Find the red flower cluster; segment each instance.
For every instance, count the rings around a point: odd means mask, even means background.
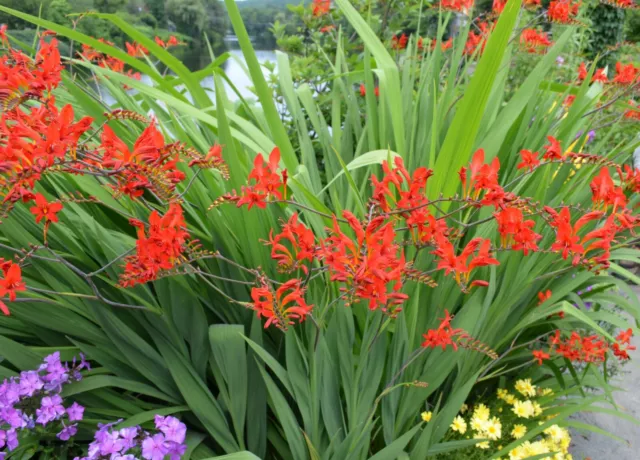
[[[431,241],[436,233],[448,234],[445,220],[436,220],[428,209],[429,202],[426,196],[425,190],[428,178],[434,173],[425,167],[418,167],[411,176],[405,167],[403,161],[400,157],[395,157],[394,162],[395,168],[391,169],[387,161],[382,164],[384,175],[381,181],[373,174],[371,178],[373,189],[372,201],[383,211],[404,218],[411,234],[413,241],[417,243],[427,243]]]
[[[132,150],[121,140],[109,126],[105,126],[101,136],[100,150],[102,154],[99,164],[106,168],[112,168],[111,175],[117,183],[112,186],[116,193],[126,195],[133,199],[142,196],[145,190],[150,190],[165,199],[170,199],[177,184],[185,179],[186,175],[176,167],[182,161],[179,154],[180,148],[179,144],[172,144],[166,145],[162,134],[152,122],[142,133],[134,144]]]
[[[538,293],[538,305],[542,304],[551,298],[552,294],[552,290],[545,290],[547,291],[542,291]]]
[[[547,360],[551,358],[551,355],[541,350],[535,350],[532,352],[534,359],[539,363],[537,364],[542,365],[544,360]]]
[[[592,199],[594,204],[594,208],[602,208],[606,211],[609,205],[613,206],[614,212],[620,207],[624,207],[626,204],[626,197],[623,191],[622,187],[616,187],[609,173],[608,168],[604,167],[600,171],[600,172],[592,181],[590,185],[592,193]]]
[[[391,40],[391,48],[396,50],[400,50],[405,49],[407,45],[408,39],[407,35],[403,32],[401,36],[394,35]]]
[[[156,36],[155,35],[154,41],[161,47],[166,49],[184,44],[185,43],[179,41],[174,35],[171,35],[167,40],[166,42],[161,39],[160,37]]]
[[[452,40],[452,36],[449,39],[441,43],[441,51],[445,51],[452,48],[453,43]],[[430,40],[428,47],[431,51],[435,50],[437,43],[437,39],[434,38]],[[422,50],[425,48],[424,39],[420,36],[417,43],[418,50]]]
[[[444,10],[452,11],[461,13],[468,14],[473,6],[475,0],[441,0],[439,6]]]
[[[631,107],[629,110],[625,111],[624,116],[625,118],[635,120],[640,120],[640,105],[636,105],[636,104],[633,100],[629,100],[628,103]]]
[[[527,28],[522,31],[520,38],[520,44],[525,51],[532,54],[538,54],[546,52],[546,49],[552,45],[552,43],[549,39],[547,33],[531,28]]]
[[[10,301],[15,301],[17,292],[26,291],[26,286],[22,279],[21,270],[20,266],[10,261],[6,261],[0,257],[0,268],[2,271],[3,279],[0,279],[0,297],[8,296]],[[7,316],[10,314],[9,310],[5,303],[0,298],[0,311]]]
[[[365,97],[366,95],[366,88],[364,84],[360,84],[359,90],[362,97]],[[374,95],[377,97],[379,97],[380,92],[378,86],[377,86],[375,87],[374,88]]]
[[[140,44],[135,42],[132,44],[128,42],[125,42],[126,50],[129,55],[137,58],[146,56],[148,53],[148,49],[144,47],[144,46]]]
[[[445,274],[454,273],[456,281],[465,292],[471,287],[476,286],[488,286],[487,281],[475,280],[469,284],[471,273],[474,269],[484,266],[493,265],[499,265],[499,261],[491,256],[491,242],[489,239],[477,238],[472,239],[461,252],[458,256],[453,245],[444,235],[436,234],[436,249],[431,253],[438,257],[438,262],[437,269],[441,270],[445,270]]]
[[[611,6],[623,9],[637,9],[638,7],[634,0],[600,0],[600,2]]]
[[[437,329],[429,329],[426,334],[423,334],[424,340],[421,347],[428,348],[435,348],[439,346],[444,350],[450,345],[456,352],[459,346],[453,340],[454,337],[462,332],[462,329],[455,329],[451,327],[451,322],[453,318],[446,309],[445,311],[445,317],[441,319],[441,322]]]
[[[550,346],[549,353],[546,353],[541,350],[533,350],[533,357],[541,364],[545,360],[550,359],[552,355],[561,356],[573,362],[592,363],[598,363],[604,361],[609,348],[605,339],[597,335],[582,336],[577,332],[573,331],[569,337],[563,339],[559,330],[556,331],[555,335],[550,338]],[[619,333],[613,346],[613,354],[621,360],[629,360],[628,351],[632,351],[637,348],[629,343],[632,336],[632,330],[628,329]]]
[[[539,152],[533,152],[529,150],[523,149],[520,153],[522,158],[522,162],[517,165],[517,169],[521,169],[526,168],[531,172],[538,166],[540,165],[540,161],[537,157]]]
[[[120,73],[124,73],[125,65],[124,61],[114,57],[102,53],[88,45],[84,44],[82,46],[82,50],[79,54],[86,59],[94,63],[103,68]],[[134,57],[144,57],[149,51],[141,45],[136,43],[133,44],[125,43],[128,54]],[[126,73],[126,75],[133,79],[140,80],[141,74],[130,69]],[[108,41],[101,38],[97,40],[109,46],[114,46],[114,43]]]
[[[560,24],[579,24],[579,21],[576,20],[581,2],[573,2],[570,0],[556,0],[550,2],[547,12],[548,21]]]
[[[318,17],[326,15],[330,12],[331,4],[331,0],[312,0],[312,12],[313,16]]]
[[[24,101],[31,98],[43,98],[46,92],[50,92],[57,87],[61,80],[60,74],[62,70],[57,41],[54,37],[48,44],[44,39],[40,39],[40,48],[36,56],[35,62],[19,51],[11,49],[9,53],[0,57],[0,108],[3,112],[14,108]]]
[[[472,55],[478,49],[480,50],[479,54],[481,55],[483,53],[487,40],[489,34],[494,26],[486,22],[482,21],[477,24],[478,32],[474,30],[470,30],[467,39],[463,53],[466,55]]]
[[[543,155],[543,159],[550,161],[559,160],[563,160],[563,154],[560,142],[552,136],[547,136],[547,140],[549,141],[549,145],[545,145],[545,152]]]
[[[501,236],[502,248],[510,247],[514,250],[523,250],[524,255],[528,255],[529,251],[538,251],[537,241],[543,237],[532,230],[535,225],[534,220],[524,220],[523,214],[520,209],[513,207],[505,207],[500,211],[495,213],[494,215],[498,224],[498,230]]]
[[[253,179],[254,183],[242,187],[242,196],[236,196],[234,192],[224,197],[226,201],[237,202],[237,206],[247,205],[250,210],[254,205],[263,210],[266,206],[268,201],[274,198],[278,200],[286,199],[286,191],[288,175],[286,168],[279,173],[280,152],[279,148],[275,147],[270,154],[268,163],[266,163],[262,154],[260,153],[255,157],[253,168],[248,177],[249,181]]]
[[[132,219],[130,223],[137,228],[136,254],[125,258],[125,268],[119,283],[125,288],[155,280],[162,271],[170,270],[179,263],[186,248],[185,244],[189,236],[184,219],[181,205],[173,202],[163,217],[156,210],[150,214],[148,226],[141,221]]]
[[[500,163],[497,157],[492,160],[491,164],[484,164],[484,149],[478,149],[473,156],[469,167],[462,167],[458,174],[461,180],[463,187],[463,195],[466,197],[471,197],[475,200],[479,199],[483,190],[485,193],[480,203],[483,205],[493,205],[497,208],[505,203],[506,200],[510,198],[498,183],[498,175]]]
[[[368,306],[372,311],[381,307],[383,311],[393,314],[400,310],[396,307],[403,303],[408,296],[400,292],[403,285],[402,276],[406,266],[404,253],[395,241],[396,235],[392,222],[384,223],[384,217],[380,216],[374,217],[364,225],[349,211],[344,211],[343,216],[355,235],[355,241],[341,230],[338,220],[334,215],[333,227],[329,230],[331,236],[320,242],[318,256],[327,266],[332,280],[345,284],[341,289],[348,297],[348,305],[362,300],[368,300]]]
[[[617,61],[616,66],[616,75],[613,79],[612,82],[620,85],[627,86],[634,84],[637,80],[640,72],[640,68],[635,67],[632,62],[625,65]]]
[[[605,68],[598,68],[595,72],[591,79],[591,82],[599,82],[604,84],[608,83],[608,79]],[[581,61],[578,71],[578,80],[581,81],[586,80],[588,72],[585,63]]]
[[[616,357],[623,361],[630,359],[628,352],[636,350],[636,347],[630,343],[631,338],[633,335],[632,329],[630,328],[625,331],[621,331],[616,338],[617,341],[613,344],[613,352]]]
[[[294,213],[287,222],[282,224],[282,231],[275,236],[272,229],[267,244],[271,246],[271,256],[273,260],[277,261],[278,268],[283,272],[290,272],[301,268],[306,275],[309,270],[307,266],[302,263],[306,260],[310,263],[314,261],[316,253],[315,234],[302,223],[298,221],[298,214]]]
[[[492,13],[496,15],[500,15],[503,11],[506,5],[507,1],[508,0],[493,0],[492,7]]]
[[[259,317],[267,318],[264,328],[272,324],[279,328],[286,330],[289,326],[294,324],[294,320],[301,322],[312,312],[313,305],[309,305],[305,302],[304,297],[305,289],[301,287],[301,281],[297,279],[292,279],[279,286],[275,292],[267,283],[263,278],[259,287],[253,287],[251,293],[252,303],[252,307],[257,313]]]

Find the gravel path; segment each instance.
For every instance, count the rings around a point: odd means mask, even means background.
[[[640,460],[640,426],[611,415],[598,413],[583,413],[575,417],[576,420],[596,426],[625,440],[626,444],[600,434],[591,432],[578,432],[572,429],[572,442],[570,451],[576,460],[582,460],[588,458],[595,460]],[[640,420],[640,337],[636,336],[631,342],[638,348],[630,354],[631,360],[624,368],[625,372],[615,384],[626,391],[613,394],[617,403],[622,411]],[[640,294],[640,289],[636,289],[636,293]]]

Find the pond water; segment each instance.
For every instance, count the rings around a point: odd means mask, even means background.
[[[234,85],[243,98],[248,99],[256,99],[255,95],[250,89],[253,85],[249,76],[246,71],[246,62],[241,51],[238,47],[235,37],[228,37],[226,41],[231,55],[223,65],[224,70],[229,79]],[[271,62],[275,64],[276,60],[276,54],[275,50],[255,50],[256,55],[260,63]],[[201,80],[201,86],[209,90],[214,91],[214,80],[212,75]],[[232,101],[239,100],[238,96],[225,81],[224,84],[227,91],[228,98]],[[103,89],[102,95],[106,103],[110,105],[115,102],[115,99],[109,95],[107,91]],[[140,81],[151,86],[153,80],[147,75],[143,75]],[[269,73],[264,66],[262,69],[265,76]]]

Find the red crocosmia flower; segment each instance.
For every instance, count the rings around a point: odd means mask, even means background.
[[[547,360],[551,358],[551,355],[541,350],[533,350],[532,354],[533,354],[534,359],[538,362],[539,365],[542,365],[544,360]]]
[[[254,184],[241,188],[243,192],[241,197],[237,202],[238,208],[247,203],[250,209],[254,204],[261,208],[266,207],[267,201],[271,198],[282,200],[284,194],[286,197],[286,182],[287,174],[285,169],[280,175],[279,171],[280,151],[276,146],[269,155],[269,162],[265,163],[264,158],[260,152],[256,157],[253,168],[248,177],[249,181],[253,180]]]
[[[633,332],[631,328],[629,328],[625,331],[621,331],[616,337],[616,340],[622,344],[630,344],[630,341],[633,335]]]
[[[471,197],[477,200],[483,191],[487,191],[485,197],[480,203],[484,205],[489,205],[493,204],[496,208],[503,204],[504,200],[508,197],[498,183],[498,175],[500,163],[497,157],[492,160],[491,164],[484,164],[484,149],[478,149],[473,156],[469,168],[464,167],[459,171],[459,175],[463,184],[463,194],[466,198]]]
[[[281,329],[285,330],[290,326],[294,324],[294,320],[301,322],[305,320],[306,316],[311,313],[313,306],[306,303],[304,298],[305,290],[301,286],[301,281],[297,279],[292,279],[279,286],[275,293],[263,279],[260,287],[252,287],[251,296],[253,303],[253,308],[257,313],[259,318],[262,317],[267,318],[264,328],[266,328],[272,324]]]
[[[588,240],[596,238],[598,234],[593,235],[587,234],[581,245],[578,232],[583,226],[589,222],[599,219],[604,215],[601,211],[594,211],[586,214],[577,220],[574,226],[571,225],[571,218],[569,208],[564,206],[559,214],[551,208],[545,206],[545,211],[550,214],[551,218],[550,225],[557,230],[556,242],[551,247],[551,251],[562,251],[563,259],[567,259],[569,254],[573,255],[573,261],[574,265],[578,263],[581,257],[585,252],[583,244]]]
[[[541,0],[523,0],[523,3],[522,3],[525,8],[532,10],[537,8],[540,7],[541,3]]]
[[[548,161],[561,160],[563,159],[562,150],[560,143],[557,139],[552,136],[547,136],[547,140],[549,141],[549,145],[545,145],[545,152],[543,155],[543,159]]]
[[[360,93],[360,94],[363,98],[366,94],[366,88],[364,84],[360,84],[360,89],[359,87]]]
[[[578,74],[577,78],[579,81],[583,81],[587,77],[588,71],[584,62],[581,62],[578,69]]]
[[[11,262],[8,264],[2,264],[4,265],[2,269],[4,277],[0,281],[0,297],[8,296],[10,301],[15,301],[16,297],[16,292],[26,291],[26,284],[22,281],[21,269],[19,265]],[[5,315],[9,314],[7,307],[3,303],[4,307],[2,310]]]
[[[569,338],[563,339],[558,329],[554,337],[553,335],[550,340],[551,347],[550,351],[566,358],[573,362],[592,363],[604,362],[608,348],[606,341],[601,337],[594,335],[582,337],[578,332],[572,332]]]
[[[335,216],[332,228],[327,229],[331,236],[320,242],[318,254],[328,267],[331,280],[345,283],[341,289],[347,296],[347,305],[367,299],[369,309],[374,310],[380,308],[393,316],[399,312],[399,307],[409,296],[400,292],[403,286],[403,276],[406,266],[404,254],[401,248],[395,241],[396,235],[393,222],[384,223],[384,217],[379,215],[363,226],[352,213],[344,210],[343,215],[356,239],[350,237],[342,231]]]
[[[45,222],[58,222],[57,213],[61,211],[63,207],[62,203],[57,202],[49,203],[46,199],[42,194],[39,193],[35,195],[35,201],[36,205],[30,208],[31,213],[35,214],[36,223],[40,223],[44,218]]]
[[[30,210],[35,216],[36,223],[40,223],[44,218],[45,222],[45,226],[52,222],[56,223],[58,220],[57,213],[63,209],[63,205],[58,202],[49,203],[42,194],[39,193],[35,195],[35,206],[31,207]]]
[[[562,104],[566,107],[570,107],[573,103],[575,100],[576,96],[574,95],[568,95],[564,100]]]
[[[441,0],[440,6],[443,10],[447,10],[467,14],[473,6],[475,0]]]
[[[453,271],[457,283],[461,286],[463,290],[466,290],[472,271],[476,268],[491,265],[499,265],[498,261],[490,255],[491,241],[487,239],[477,238],[472,239],[462,251],[460,255],[456,255],[453,244],[443,235],[435,234],[436,248],[432,253],[438,257],[438,262],[437,269],[445,270],[446,276]]]
[[[222,155],[222,145],[216,144],[210,148],[205,157],[195,156],[188,164],[189,167],[196,166],[203,169],[215,169],[219,171],[224,179],[228,180],[230,176],[229,168]]]
[[[329,13],[331,6],[331,0],[313,0],[312,5],[312,12],[313,16],[318,17],[323,16]]]
[[[328,25],[320,28],[319,31],[322,33],[327,33],[335,29],[335,26],[333,25]]]
[[[615,356],[624,361],[630,359],[628,352],[636,350],[636,347],[630,343],[633,332],[631,328],[630,328],[625,331],[621,331],[616,338],[616,343],[613,344],[613,352]]]
[[[593,82],[608,83],[608,79],[605,68],[600,68],[595,71],[591,81]]]
[[[527,28],[522,31],[520,38],[520,44],[526,52],[534,54],[544,53],[552,44],[546,33],[532,28]]]
[[[428,348],[435,348],[439,346],[445,351],[448,345],[457,351],[458,347],[457,343],[453,341],[454,337],[462,332],[462,329],[455,329],[451,327],[452,317],[446,309],[445,312],[445,317],[441,319],[441,322],[437,329],[429,329],[426,334],[423,334],[424,340],[421,347]]]
[[[132,44],[128,42],[125,42],[125,44],[127,52],[130,56],[138,58],[139,57],[143,57],[148,54],[148,50],[142,45],[138,43],[135,42]],[[164,43],[160,46],[164,47]]]
[[[507,0],[493,0],[492,9],[492,13],[496,15],[500,15],[503,11],[505,6],[506,6]]]
[[[467,39],[463,53],[466,55],[473,55],[479,48],[479,52],[480,56],[483,52],[487,41],[488,36],[490,32],[493,27],[493,25],[490,26],[487,22],[482,21],[477,24],[477,30],[470,30]]]
[[[523,149],[520,153],[522,158],[522,162],[517,165],[517,169],[528,168],[531,173],[540,163],[540,161],[537,157],[539,152],[533,152],[529,150]]]
[[[640,120],[640,105],[636,105],[636,104],[633,100],[629,100],[628,103],[631,107],[629,110],[625,111],[624,116],[625,118],[635,120]]]
[[[507,207],[494,214],[498,225],[498,230],[501,236],[501,241],[504,248],[510,247],[514,250],[522,250],[525,255],[530,251],[538,251],[537,241],[542,237],[532,230],[535,225],[534,220],[524,220],[522,210],[512,207]]]
[[[549,21],[561,24],[575,24],[580,23],[576,20],[581,2],[573,2],[570,0],[560,0],[556,1],[551,1],[547,10],[547,16]]]
[[[391,48],[397,50],[401,50],[406,48],[408,39],[407,35],[403,33],[401,36],[394,35],[392,38],[391,43]]]
[[[538,301],[538,305],[542,304],[551,298],[552,294],[552,290],[545,290],[547,291],[542,291],[537,294],[539,300]]]
[[[6,24],[2,24],[1,26],[0,24],[0,42],[3,46],[7,46],[9,42],[8,43],[7,32],[7,26]]]
[[[303,224],[298,222],[298,214],[294,213],[287,222],[283,224],[281,233],[274,235],[272,229],[267,244],[271,246],[271,258],[277,261],[278,269],[283,272],[290,272],[299,268],[303,270],[306,275],[308,272],[308,267],[302,263],[306,260],[311,263],[315,259],[316,246],[314,233]]]
[[[148,229],[141,221],[134,221],[130,223],[137,228],[136,254],[126,258],[124,272],[121,276],[120,283],[123,287],[130,287],[140,283],[144,283],[155,280],[162,271],[171,269],[179,263],[186,248],[186,242],[189,237],[183,215],[182,207],[177,203],[172,203],[163,217],[155,210],[150,214]]]
[[[603,167],[600,172],[592,181],[590,185],[594,206],[598,207],[602,207],[606,210],[609,205],[613,205],[614,210],[619,207],[624,207],[626,204],[626,197],[621,187],[616,187],[610,175],[607,167]]]
[[[125,194],[134,199],[143,195],[145,190],[149,190],[160,197],[168,200],[172,199],[176,184],[184,180],[186,176],[177,166],[181,161],[179,153],[187,150],[181,143],[165,144],[164,137],[155,124],[151,123],[138,138],[131,149],[106,125],[101,136],[100,150],[102,154],[100,165],[104,168],[111,168],[116,171],[112,176],[117,182],[113,187],[117,194]],[[201,163],[201,167],[217,164],[218,160],[210,156],[209,160],[197,158]]]
[[[37,81],[43,84],[48,92],[57,87],[61,80],[61,73],[63,69],[60,58],[57,39],[54,38],[48,43],[42,39],[40,41],[40,48],[36,57],[36,66],[33,73]]]
[[[417,168],[411,176],[404,165],[402,158],[398,156],[394,160],[393,170],[387,161],[382,164],[384,175],[381,181],[373,174],[371,180],[373,187],[373,202],[385,212],[393,212],[406,220],[414,242],[428,243],[437,231],[447,233],[446,221],[442,220],[436,220],[431,214],[428,208],[429,201],[426,197],[425,188],[432,171],[424,167]]]
[[[616,75],[612,81],[617,84],[626,86],[633,84],[637,80],[640,69],[635,67],[632,63],[625,65],[617,61],[616,66]]]

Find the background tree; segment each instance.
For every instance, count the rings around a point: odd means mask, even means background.
[[[625,17],[625,10],[598,3],[593,8],[589,10],[589,16],[592,22],[590,39],[585,50],[589,59],[594,59],[599,54],[603,60],[601,65],[608,65],[611,67],[616,64],[615,53],[610,52],[610,48],[623,40]]]
[[[68,0],[52,0],[48,8],[47,13],[45,17],[49,20],[58,24],[67,25],[71,22],[71,20],[68,15],[72,13],[73,10]]]

